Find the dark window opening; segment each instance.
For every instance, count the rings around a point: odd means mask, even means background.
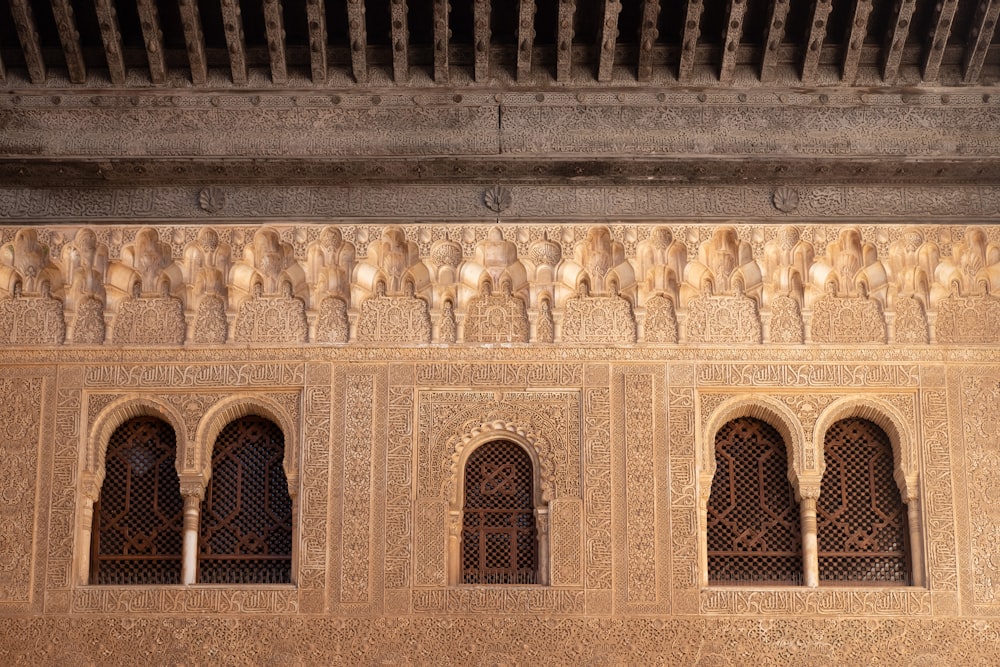
[[[462,539],[463,584],[536,584],[537,560],[537,536],[534,513],[533,490],[533,470],[530,457],[519,445],[508,441],[497,441],[483,444],[471,454],[466,465]]]
[[[788,466],[785,443],[773,427],[760,420],[744,417],[730,421],[721,428],[716,436],[715,448],[717,469],[714,476],[708,505],[707,538],[709,582],[713,584],[754,584],[763,583],[800,584],[802,580],[802,548],[799,511],[787,473]]]

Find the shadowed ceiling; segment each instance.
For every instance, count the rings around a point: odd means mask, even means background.
[[[888,86],[917,83],[950,85],[995,83],[1000,69],[1000,49],[996,28],[1000,0],[815,0],[664,0],[216,0],[0,0],[0,80],[10,87],[22,85],[60,86],[68,83],[94,86],[195,85],[316,86],[367,87],[385,85],[478,85],[507,87],[570,84],[581,86],[620,85],[843,85]]]

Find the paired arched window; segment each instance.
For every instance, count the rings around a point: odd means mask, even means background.
[[[861,418],[849,418],[835,422],[826,433],[824,444],[825,470],[817,506],[817,521],[819,576],[821,581],[873,582],[908,584],[910,571],[906,511],[895,479],[891,444],[885,432],[872,422]]]
[[[783,439],[770,425],[758,419],[743,417],[727,422],[716,435],[716,466],[708,507],[708,552],[709,582],[714,583],[800,583],[803,571],[799,511],[787,473],[787,455]]]
[[[787,476],[788,461],[785,444],[776,430],[760,420],[743,417],[728,422],[717,432],[715,444],[716,465],[707,512],[708,583],[717,584],[763,583],[801,583],[804,570],[800,511]],[[911,580],[906,509],[894,477],[893,451],[888,437],[878,425],[865,419],[853,417],[835,422],[827,431],[824,442],[825,470],[816,507],[816,535],[818,546],[818,580],[825,583],[909,584]]]
[[[242,584],[289,583],[291,574],[292,504],[283,467],[284,441],[282,432],[274,423],[261,417],[247,416],[231,422],[220,432],[213,449],[211,478],[207,486],[201,517],[199,546],[199,581],[206,583],[237,583]]]
[[[284,435],[272,421],[256,416],[246,416],[230,422],[220,433],[213,448],[212,471],[201,506],[198,540],[196,581],[204,583],[266,584],[291,582],[292,528],[292,504],[282,463],[284,456]],[[150,417],[137,417],[126,422],[114,431],[107,448],[105,479],[95,513],[97,525],[92,538],[90,582],[97,584],[125,585],[180,584],[183,569],[184,505],[175,468],[176,450],[174,430],[164,421]]]
[[[538,540],[535,518],[533,462],[527,452],[517,444],[505,439],[482,444],[470,454],[465,467],[462,537],[462,584],[536,584],[538,567]]]
[[[180,584],[182,561],[183,502],[175,469],[176,441],[173,427],[160,419],[145,416],[134,418],[122,424],[111,435],[106,452],[105,477],[99,500],[94,509],[94,518],[98,528],[93,532],[90,566],[92,583],[110,585]]]

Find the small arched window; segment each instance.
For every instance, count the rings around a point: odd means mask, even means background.
[[[292,504],[283,467],[284,443],[282,431],[272,421],[256,416],[247,416],[231,422],[220,432],[213,449],[211,478],[207,484],[201,517],[198,580],[203,583],[228,583],[251,584],[290,583],[291,578]]]
[[[825,470],[817,503],[817,522],[819,574],[820,581],[901,584],[910,584],[908,533],[905,523],[907,515],[900,492],[893,475],[894,467],[891,444],[886,433],[873,422],[860,418],[849,418],[835,422],[826,433],[824,444]]]
[[[534,511],[534,482],[532,462],[527,452],[514,442],[499,440],[482,444],[468,458],[465,469],[465,486],[462,535],[462,582],[466,584],[535,584],[538,566],[537,534]]]
[[[726,423],[717,433],[715,443],[716,471],[713,477],[707,517],[708,577],[711,584],[749,584],[767,582],[790,584],[801,584],[803,568],[799,510],[787,475],[788,463],[785,444],[773,427],[758,419],[742,417]]]
[[[94,513],[97,523],[92,539],[90,583],[102,585],[152,585],[180,583],[182,559],[183,501],[175,468],[176,443],[174,430],[169,424],[157,418],[144,416],[130,419],[115,430],[108,443],[105,458],[105,477]]]

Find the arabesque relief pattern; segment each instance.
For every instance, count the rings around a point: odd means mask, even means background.
[[[327,344],[603,343],[814,344],[996,344],[1000,339],[1000,229],[995,226],[751,225],[736,222],[714,226],[682,224],[592,225],[311,225],[112,227],[0,228],[0,337],[17,345],[185,345],[322,343]]]
[[[998,379],[984,367],[954,376],[961,418],[946,401],[945,374],[939,361],[867,363],[817,361],[584,362],[515,353],[502,362],[422,361],[414,350],[393,361],[345,364],[314,358],[294,362],[134,363],[72,364],[6,382],[37,387],[53,381],[54,458],[39,458],[41,477],[53,476],[40,501],[21,494],[14,511],[52,513],[37,538],[46,551],[27,551],[28,564],[9,569],[8,611],[24,608],[10,605],[37,582],[45,614],[71,614],[94,618],[119,612],[149,617],[149,628],[190,613],[295,618],[316,614],[396,618],[398,623],[415,623],[414,615],[464,617],[536,614],[601,617],[613,625],[621,615],[663,617],[664,628],[686,616],[816,617],[815,624],[846,614],[887,620],[996,615],[992,562],[994,520],[989,495],[990,417]],[[828,409],[846,400],[890,406],[912,431],[918,451],[926,585],[908,588],[842,587],[760,590],[700,586],[698,476],[706,425],[721,408],[756,396],[786,408],[804,433],[810,433]],[[236,590],[196,586],[135,589],[85,586],[72,569],[79,555],[80,500],[95,454],[80,455],[96,422],[116,406],[139,399],[163,404],[175,416],[185,469],[202,460],[201,421],[232,394],[231,382],[241,385],[239,393],[301,425],[291,458],[302,461],[296,496],[300,509],[294,586]],[[448,585],[450,503],[462,437],[498,420],[516,425],[537,449],[541,482],[549,497],[552,585],[510,589]],[[12,405],[3,421],[4,433],[40,432],[38,391],[23,391],[27,403]],[[818,466],[820,441],[813,439],[804,450],[792,450],[805,471]],[[956,456],[949,432],[958,426],[967,465],[958,473],[951,467]]]
[[[0,230],[0,284],[6,332],[34,322],[31,342],[6,341],[1,394],[3,553],[0,557],[0,662],[209,662],[220,650],[251,662],[535,662],[559,649],[567,664],[676,661],[732,665],[743,660],[829,664],[878,658],[889,664],[992,664],[1000,637],[996,440],[1000,378],[992,306],[1000,261],[1000,228],[953,227],[545,226],[499,225],[477,227],[328,225],[134,228]],[[923,582],[914,586],[727,587],[703,585],[701,507],[712,425],[724,414],[756,414],[763,406],[805,437],[788,448],[798,472],[822,475],[822,427],[835,409],[880,409],[897,421],[911,449],[898,464],[918,516]],[[283,424],[287,447],[285,465],[297,511],[292,585],[232,588],[199,585],[137,588],[88,585],[83,564],[92,502],[100,493],[101,431],[137,409],[163,413],[177,430],[182,489],[195,492],[208,461],[207,426],[238,410],[260,410]],[[532,449],[547,531],[547,584],[519,587],[461,586],[452,580],[462,453],[489,437],[510,437]],[[36,317],[39,303],[60,303],[65,340],[51,317]],[[149,308],[146,325],[120,327],[121,314]],[[365,304],[385,301],[373,326],[362,325]]]

